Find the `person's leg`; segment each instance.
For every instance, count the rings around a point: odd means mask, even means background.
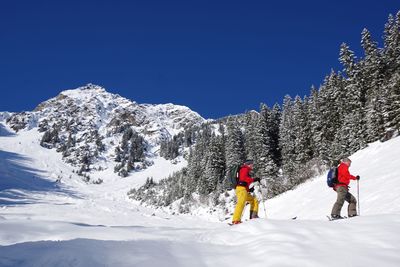
[[[246,199],[250,204],[250,219],[253,219],[258,218],[258,210],[259,206],[257,198],[253,197],[252,195],[248,193],[247,195],[247,199]]]
[[[341,210],[343,206],[348,190],[346,187],[340,186],[336,188],[337,195],[337,199],[332,209],[331,215],[332,217],[339,216],[340,216]]]
[[[352,217],[357,215],[357,209],[356,211],[357,201],[356,199],[351,193],[347,192],[345,200],[349,203],[348,208],[348,217]]]
[[[248,194],[245,187],[239,186],[237,186],[235,191],[236,193],[237,199],[237,203],[234,212],[232,222],[235,223],[240,222],[241,220],[243,210],[245,206],[247,195]]]

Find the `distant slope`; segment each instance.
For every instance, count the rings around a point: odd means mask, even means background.
[[[0,122],[0,128],[2,133],[0,136],[0,205],[5,204],[5,205],[21,203],[36,203],[41,194],[64,193],[68,194],[73,191],[77,194],[81,194],[85,197],[90,197],[101,194],[103,192],[111,195],[115,198],[125,199],[127,193],[130,189],[144,184],[147,178],[152,177],[154,181],[158,181],[163,178],[182,168],[186,165],[186,161],[180,156],[176,163],[157,156],[152,158],[154,164],[146,169],[133,172],[128,177],[124,178],[117,175],[112,168],[107,168],[103,170],[91,173],[91,181],[97,181],[102,180],[101,184],[91,185],[83,181],[82,177],[75,172],[73,167],[64,162],[60,153],[53,149],[48,149],[40,146],[39,142],[40,138],[40,134],[34,129],[19,132],[14,134],[8,127]]]

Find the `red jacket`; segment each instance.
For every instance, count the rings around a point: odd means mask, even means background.
[[[350,182],[350,180],[354,180],[358,179],[354,176],[350,174],[348,165],[344,163],[341,163],[338,168],[338,179],[339,183],[335,185],[334,189],[335,189],[339,186],[348,186]]]
[[[250,178],[250,173],[252,169],[247,165],[242,165],[239,172],[239,186],[241,181],[246,183],[246,190],[249,191],[249,186],[254,180],[251,176]]]

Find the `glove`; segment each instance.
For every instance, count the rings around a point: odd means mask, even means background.
[[[260,182],[260,178],[257,177],[253,179],[253,182]]]
[[[357,180],[360,180],[360,176],[358,174],[356,177]]]

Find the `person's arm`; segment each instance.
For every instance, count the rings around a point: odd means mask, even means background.
[[[254,183],[254,179],[249,175],[250,171],[248,168],[243,168],[239,171],[241,172],[240,175],[240,180],[246,182],[248,185],[252,183],[253,181]]]
[[[344,169],[344,175],[348,180],[352,179],[350,180],[357,180],[357,177],[350,174],[349,169],[349,168],[347,165]]]

